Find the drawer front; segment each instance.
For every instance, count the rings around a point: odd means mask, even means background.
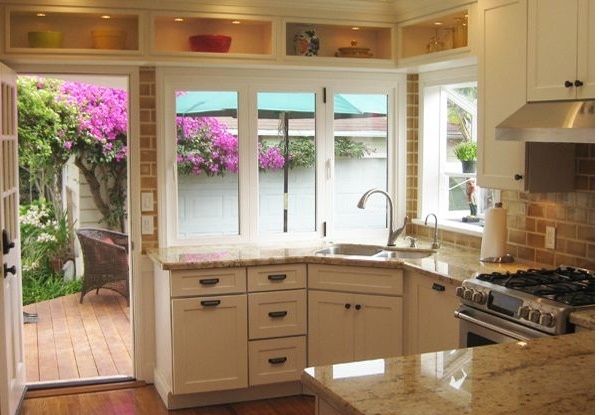
[[[303,370],[306,366],[306,340],[305,336],[276,339],[249,341],[249,382],[250,386],[292,381],[299,381]]]
[[[261,339],[277,337],[301,335],[306,334],[307,330],[307,295],[306,290],[297,290],[255,293],[248,294],[249,326],[249,339]]]
[[[361,293],[366,294],[375,294],[399,296],[403,294],[403,271],[400,269],[394,269],[363,267],[353,267],[330,265],[324,265],[310,264],[308,267],[308,288],[313,289]]]
[[[252,292],[261,291],[267,291],[293,289],[302,288],[306,288],[306,279],[307,269],[305,264],[290,264],[288,265],[259,266],[248,268],[248,291]]]
[[[217,295],[246,292],[246,268],[221,268],[223,269],[171,271],[171,292],[173,297]]]

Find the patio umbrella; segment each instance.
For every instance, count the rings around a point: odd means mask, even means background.
[[[315,98],[313,93],[302,93],[298,92],[288,93],[269,92],[258,94],[258,118],[280,119],[283,133],[284,153],[285,162],[283,168],[283,232],[287,232],[288,226],[288,181],[289,127],[289,119],[313,118],[315,111]],[[237,117],[238,99],[238,92],[228,91],[189,91],[176,97],[176,112],[178,116],[226,116]],[[365,117],[375,115],[387,115],[387,101],[385,95],[361,94],[334,94],[334,100],[335,118]]]

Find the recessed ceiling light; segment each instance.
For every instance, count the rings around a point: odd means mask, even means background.
[[[355,27],[351,27],[351,30],[357,31],[360,30],[360,27],[354,26]]]
[[[45,17],[46,15],[46,14],[42,12],[40,12],[36,13],[36,16],[39,17]]]
[[[237,20],[233,20],[232,22],[231,20],[231,23],[237,25],[237,24],[241,24],[241,21]]]
[[[101,18],[104,19],[109,19],[112,17],[109,15],[102,15]]]
[[[439,26],[443,25],[443,22],[439,21],[437,21],[433,23],[435,24],[433,25]]]
[[[180,17],[178,17],[174,18],[174,21],[177,22],[183,22],[184,20],[184,19]]]

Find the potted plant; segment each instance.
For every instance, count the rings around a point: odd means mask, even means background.
[[[454,153],[458,159],[462,162],[462,171],[465,173],[471,173],[475,172],[475,168],[477,156],[477,146],[476,142],[470,141],[465,141],[458,144],[454,149]]]

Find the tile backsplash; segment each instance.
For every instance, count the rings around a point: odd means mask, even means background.
[[[568,193],[534,193],[510,191],[501,191],[501,198],[508,215],[508,251],[518,259],[537,263],[549,267],[565,264],[591,269],[595,268],[595,144],[576,144],[576,190]],[[407,118],[407,214],[411,217],[416,217],[418,210],[417,178],[418,172],[418,75],[408,75]],[[465,235],[459,233],[440,230],[439,235],[442,243],[480,249],[481,237]],[[555,227],[556,244],[555,249],[545,249],[545,231],[547,226]],[[423,237],[432,238],[432,229],[412,224],[407,232]]]

